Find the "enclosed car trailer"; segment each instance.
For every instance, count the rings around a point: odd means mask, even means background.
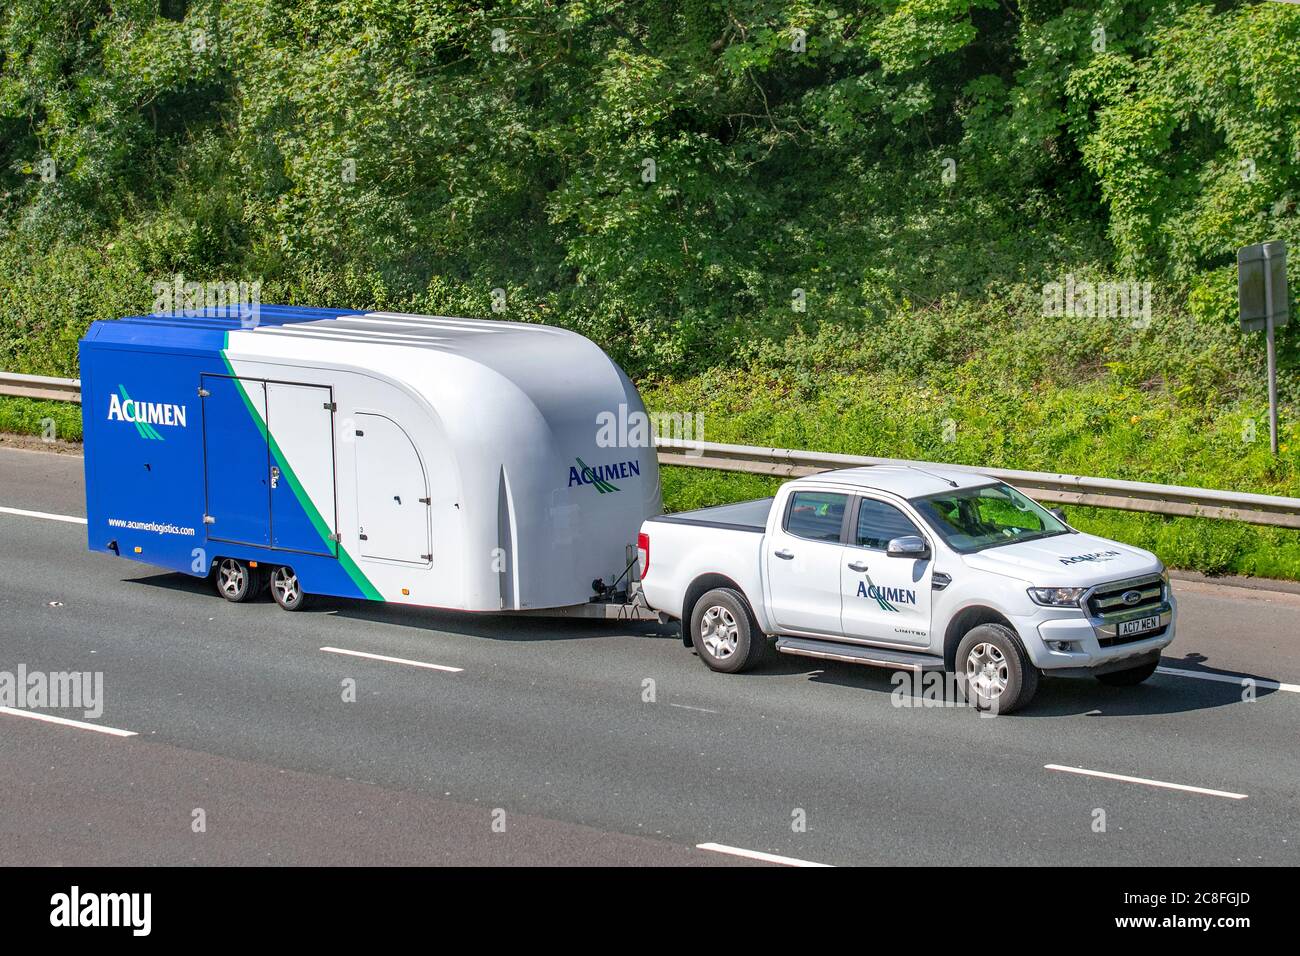
[[[645,411],[635,388],[619,367],[592,342],[567,330],[531,324],[387,313],[262,306],[256,324],[223,309],[192,316],[153,315],[93,323],[80,345],[89,548],[213,580],[229,600],[247,600],[268,583],[278,604],[296,610],[310,593],[475,611],[539,611],[615,616],[634,614],[635,540],[641,521],[662,511],[654,447],[614,447],[597,427],[600,415]]]

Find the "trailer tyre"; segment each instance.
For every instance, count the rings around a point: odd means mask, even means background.
[[[987,623],[972,628],[962,639],[956,652],[956,673],[963,696],[979,709],[999,714],[1008,714],[1027,705],[1036,693],[1040,673],[1029,659],[1013,631],[1001,624]]]
[[[230,558],[221,558],[215,563],[213,578],[217,593],[225,599],[234,603],[241,603],[254,599],[260,590],[260,584],[257,572],[245,562]]]
[[[1134,686],[1143,682],[1154,674],[1160,661],[1156,660],[1133,668],[1096,675],[1098,681],[1109,686]]]
[[[689,625],[692,642],[700,657],[711,670],[727,673],[737,673],[754,666],[766,653],[767,639],[758,628],[745,598],[737,591],[727,588],[719,588],[707,592],[696,603],[692,611]]]
[[[301,610],[307,602],[308,595],[303,591],[300,582],[292,568],[285,566],[278,566],[271,572],[270,581],[270,587],[273,598],[280,607],[289,611]]]

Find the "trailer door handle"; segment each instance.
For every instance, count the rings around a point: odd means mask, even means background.
[[[868,566],[864,563],[855,561],[848,564],[848,568],[856,572],[864,572],[868,570]]]
[[[273,465],[270,470],[270,485],[273,490],[278,486],[278,482],[280,477],[280,469],[276,466]]]
[[[789,560],[794,558],[794,554],[785,548],[774,552],[775,556],[784,560]]]

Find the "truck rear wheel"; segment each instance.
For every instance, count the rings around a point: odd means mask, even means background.
[[[1134,686],[1143,682],[1154,674],[1160,661],[1155,660],[1133,668],[1105,673],[1096,675],[1097,679],[1102,683],[1109,686]]]
[[[301,610],[307,602],[307,595],[302,589],[300,582],[292,568],[285,566],[278,566],[271,572],[270,587],[273,598],[278,605],[285,610],[294,611]]]
[[[956,672],[963,695],[979,709],[1000,714],[1010,713],[1028,704],[1035,694],[1038,686],[1039,672],[1029,659],[1013,632],[1002,624],[988,623],[973,627],[963,638],[956,653]]]
[[[213,578],[217,593],[225,599],[234,603],[242,603],[253,599],[260,592],[260,581],[255,570],[245,562],[230,558],[221,558],[215,564]]]
[[[766,636],[761,633],[743,595],[732,589],[720,588],[709,591],[698,600],[693,608],[689,624],[692,643],[703,661],[712,670],[727,673],[736,673],[750,668],[764,656],[767,646]]]

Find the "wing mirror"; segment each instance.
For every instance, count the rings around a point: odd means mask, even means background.
[[[909,535],[891,539],[888,543],[886,551],[887,556],[892,557],[919,559],[929,558],[931,553],[927,542],[921,536]]]
[[[1062,508],[1054,507],[1046,510],[1063,523],[1068,524],[1068,521]]]

